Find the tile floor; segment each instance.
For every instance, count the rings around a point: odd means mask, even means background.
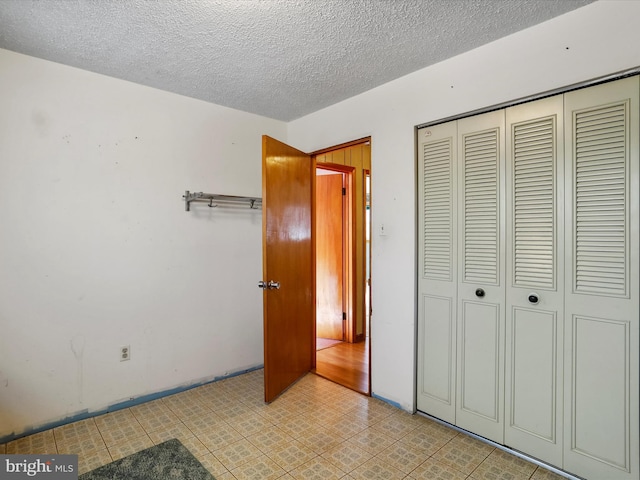
[[[218,480],[269,479],[328,479],[363,480],[384,479],[559,480],[563,477],[418,415],[411,415],[379,400],[364,396],[312,374],[307,375],[269,406],[263,403],[263,370],[258,370],[133,407],[59,427],[0,445],[0,453],[43,453],[78,454],[80,474],[171,438],[178,438]]]

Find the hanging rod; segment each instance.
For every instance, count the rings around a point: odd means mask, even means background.
[[[206,193],[200,192],[192,192],[186,191],[182,198],[185,200],[185,211],[190,211],[190,203],[194,201],[207,202],[209,207],[217,207],[220,205],[236,204],[240,203],[249,204],[250,209],[260,209],[263,200],[259,197],[249,197]]]

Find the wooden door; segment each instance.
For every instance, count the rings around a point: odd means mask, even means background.
[[[507,230],[506,372],[505,385],[505,444],[555,465],[562,466],[563,430],[562,426],[564,281],[564,201],[563,96],[556,96],[509,108],[506,112],[507,128],[507,197],[508,201]]]
[[[504,111],[498,111],[458,120],[458,154],[460,161],[458,222],[458,296],[456,425],[503,444],[504,390],[505,288],[504,269]]]
[[[316,176],[316,225],[318,234],[316,238],[316,290],[317,294],[316,325],[316,337],[338,340],[344,340],[344,325],[343,314],[345,310],[343,301],[344,279],[344,258],[343,177],[343,173],[325,171],[326,174]]]
[[[263,281],[272,285],[263,291],[264,325],[264,373],[265,401],[269,403],[294,382],[313,367],[315,316],[315,264],[313,238],[313,198],[315,167],[311,156],[267,136],[263,136]]]

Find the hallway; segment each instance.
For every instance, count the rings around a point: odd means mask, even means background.
[[[355,343],[339,342],[330,347],[321,349],[316,352],[316,368],[314,373],[324,378],[328,379],[355,391],[368,395],[370,394],[369,375],[369,342],[368,337],[364,342]]]

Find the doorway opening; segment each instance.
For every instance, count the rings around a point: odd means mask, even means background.
[[[314,373],[366,395],[370,395],[370,350],[369,345],[371,308],[370,275],[370,173],[370,139],[365,139],[313,153],[316,162],[315,202],[316,274],[316,359]]]

